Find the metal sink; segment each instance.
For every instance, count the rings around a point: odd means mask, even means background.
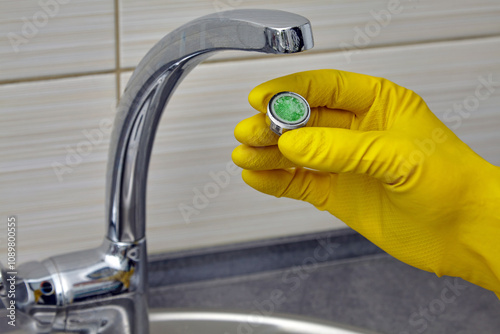
[[[192,309],[151,309],[149,317],[150,334],[286,334],[376,334],[375,332],[322,320],[312,319],[294,315],[282,315],[264,316],[255,311],[246,313],[242,312],[198,310]],[[16,327],[8,326],[6,315],[2,312],[0,316],[4,321],[0,321],[0,334],[29,334],[36,333],[33,320],[23,314],[19,314],[16,320]],[[92,334],[102,333],[100,329],[95,328],[85,333]],[[78,333],[73,331],[69,332],[56,331],[49,332],[55,334]]]
[[[249,313],[221,312],[215,311],[191,310],[153,309],[150,313],[150,334],[157,334],[273,334],[374,334],[376,333],[365,330],[335,323],[308,319],[301,316],[280,315],[278,316],[266,316],[262,315],[257,312]]]

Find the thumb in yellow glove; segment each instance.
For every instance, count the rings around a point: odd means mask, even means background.
[[[441,275],[457,276],[495,292],[500,293],[500,168],[492,165],[476,154],[436,117],[418,95],[385,79],[335,70],[321,70],[298,73],[275,79],[258,86],[249,94],[250,104],[261,113],[240,122],[235,129],[235,138],[243,144],[233,150],[233,161],[244,170],[242,175],[245,182],[259,191],[278,197],[286,197],[307,201],[321,210],[327,210],[396,258],[415,267]],[[304,96],[312,107],[311,118],[307,127],[286,132],[280,137],[271,132],[265,120],[266,106],[271,97],[281,91],[292,91]]]

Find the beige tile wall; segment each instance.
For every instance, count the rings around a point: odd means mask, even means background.
[[[211,174],[225,171],[236,142],[231,134],[237,122],[253,113],[246,101],[247,92],[257,84],[277,76],[308,69],[336,68],[386,77],[420,93],[441,119],[445,112],[474,92],[480,76],[491,76],[500,82],[500,3],[496,0],[461,1],[400,0],[396,11],[388,16],[389,0],[284,1],[235,0],[185,1],[133,1],[21,0],[0,3],[0,118],[1,130],[0,189],[1,215],[0,228],[0,255],[3,260],[5,235],[2,226],[10,215],[18,216],[19,261],[38,259],[59,253],[96,246],[101,240],[104,230],[104,178],[111,121],[117,99],[135,65],[150,47],[166,33],[191,19],[223,9],[240,8],[268,8],[289,10],[307,16],[312,21],[316,45],[310,53],[283,57],[229,53],[217,56],[195,69],[179,87],[163,117],[154,147],[148,186],[148,235],[150,252],[160,252],[325,230],[346,226],[328,214],[292,200],[269,198],[244,185],[238,171],[207,207],[186,221],[178,209],[180,204],[192,204],[194,194],[212,182]],[[500,165],[500,86],[471,116],[456,127],[456,133],[487,160]]]
[[[115,18],[114,5],[113,1],[89,0],[17,0],[15,1],[3,1],[0,5],[0,29],[2,36],[0,40],[0,82],[7,82],[25,80],[42,79],[58,76],[63,76],[115,70]]]

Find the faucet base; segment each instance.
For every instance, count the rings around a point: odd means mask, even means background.
[[[147,275],[147,251],[145,239],[132,243],[119,243],[105,239],[102,245],[97,248],[53,257],[41,262],[32,262],[24,264],[18,268],[18,275],[23,279],[16,281],[16,309],[33,320],[30,326],[37,333],[52,333],[57,332],[95,334],[121,334],[125,333],[148,334]]]

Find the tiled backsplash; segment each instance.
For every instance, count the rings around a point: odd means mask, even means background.
[[[291,200],[270,198],[247,187],[229,163],[232,149],[237,145],[231,132],[238,121],[254,113],[246,101],[249,90],[259,83],[277,76],[310,69],[335,68],[385,77],[418,92],[439,117],[474,93],[481,76],[500,81],[500,4],[497,0],[459,1],[403,0],[277,1],[240,0],[154,1],[23,0],[3,2],[0,6],[0,99],[1,149],[0,170],[2,221],[15,214],[18,221],[19,262],[98,245],[104,232],[104,180],[110,129],[118,94],[122,91],[133,68],[152,45],[169,31],[198,16],[232,8],[267,8],[288,10],[308,17],[312,22],[316,46],[312,51],[298,55],[277,57],[232,53],[220,54],[194,70],[178,88],[163,117],[153,151],[148,188],[148,227],[149,249],[154,253],[327,230],[346,226],[329,214]],[[499,164],[500,86],[466,119],[462,119],[455,132],[476,151],[492,163]],[[192,205],[196,195],[214,182],[214,175],[229,175],[228,186],[222,186],[206,206],[187,216],[179,208],[180,204]],[[1,233],[0,246],[6,235]],[[5,250],[0,247],[2,259]]]
[[[115,14],[113,1],[89,0],[21,0],[19,1],[3,1],[0,7],[0,30],[2,34],[0,41],[0,82],[26,80],[32,80],[38,78],[46,78],[115,70]]]

